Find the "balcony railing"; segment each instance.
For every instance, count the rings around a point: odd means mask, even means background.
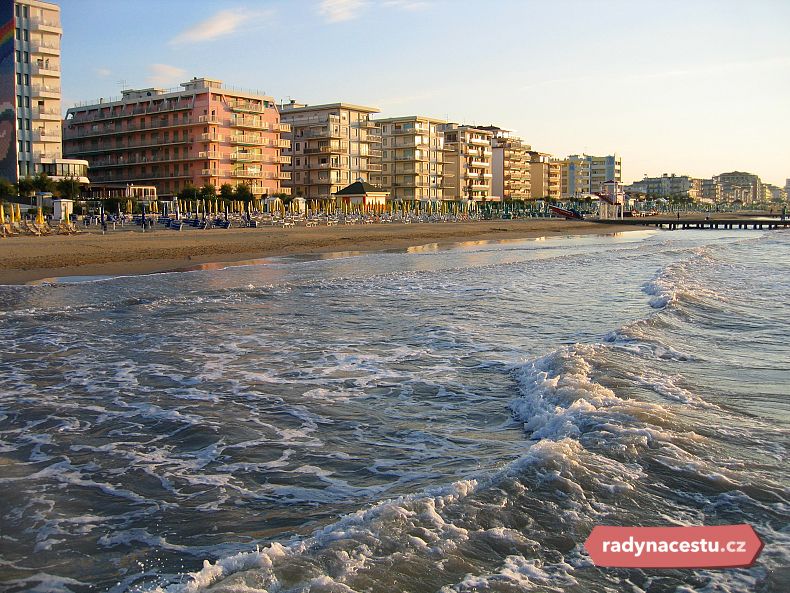
[[[61,140],[61,134],[49,131],[34,131],[31,136],[33,141],[50,142],[57,142]]]
[[[265,110],[265,108],[262,104],[258,103],[242,101],[229,101],[228,104],[229,108],[233,111],[247,112],[254,113],[263,113]]]
[[[32,97],[51,98],[59,98],[60,96],[61,90],[59,86],[49,85],[31,85]]]
[[[218,169],[214,168],[209,168],[207,169],[202,169],[201,171],[201,175],[204,176],[219,176],[220,174]]]
[[[31,117],[34,119],[51,120],[55,120],[59,121],[61,117],[59,110],[52,108],[33,108],[31,111]]]
[[[491,162],[479,161],[474,160],[470,162],[470,166],[476,168],[490,168],[491,166]]]
[[[233,116],[230,121],[230,126],[232,127],[253,129],[262,130],[269,130],[270,126],[268,122],[263,121],[258,118],[246,117]]]
[[[55,29],[61,30],[61,23],[57,20],[48,19],[37,17],[32,17],[29,21],[32,30]],[[51,31],[54,32],[63,32],[61,31]]]
[[[60,70],[59,66],[55,64],[51,65],[43,64],[32,64],[31,67],[31,75],[60,78]]]
[[[198,117],[198,122],[202,123],[219,124],[220,120],[217,116],[213,115],[202,115]]]
[[[224,136],[211,133],[204,133],[200,135],[202,141],[215,142],[224,142]]]
[[[55,43],[47,42],[33,42],[30,46],[31,53],[40,53],[54,55],[59,55],[60,51],[59,45]]]
[[[260,178],[265,174],[262,171],[254,170],[238,169],[231,172],[231,176],[235,177],[239,177]]]
[[[219,159],[222,157],[221,156],[219,152],[211,151],[201,151],[197,154],[199,158],[210,159]]]

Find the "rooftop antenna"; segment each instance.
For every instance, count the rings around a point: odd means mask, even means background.
[[[123,91],[127,90],[128,84],[128,83],[126,79],[122,79],[118,81],[118,84],[122,86],[121,87]]]

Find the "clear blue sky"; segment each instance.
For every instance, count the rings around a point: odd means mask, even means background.
[[[622,155],[625,181],[665,172],[704,177],[737,168],[758,174],[767,182],[783,185],[790,174],[790,0],[778,0],[236,0],[54,0],[62,6],[64,108],[76,102],[120,95],[121,80],[132,88],[155,86],[173,87],[193,76],[219,78],[229,85],[263,90],[279,100],[291,98],[309,103],[343,101],[380,107],[384,116],[420,114],[480,125],[493,124],[515,131],[536,149],[560,156],[577,153]]]

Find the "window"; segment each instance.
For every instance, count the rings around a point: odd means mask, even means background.
[[[30,84],[29,76],[28,74],[24,74],[24,85],[29,86]]]
[[[21,108],[22,106],[23,108],[23,97],[20,95],[18,95],[17,98],[17,106]]]
[[[22,59],[22,54],[20,50],[16,50],[15,54],[16,56],[16,62],[21,63]]]
[[[21,29],[17,27],[15,30],[15,35],[17,40],[21,40]]]
[[[23,83],[22,75],[21,73],[17,73],[16,78],[17,76],[17,83],[18,85],[22,85]]]
[[[24,41],[27,42],[29,41],[29,32],[26,30],[24,30],[23,33]]]
[[[29,56],[29,52],[25,51],[24,54],[24,62],[25,64],[29,64],[30,62]]]

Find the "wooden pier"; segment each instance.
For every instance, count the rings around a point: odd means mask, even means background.
[[[710,219],[651,217],[630,218],[603,220],[590,220],[592,221],[607,224],[628,225],[661,228],[671,230],[684,230],[691,229],[695,230],[714,229],[745,229],[770,230],[790,227],[790,219],[750,218],[726,218]]]

